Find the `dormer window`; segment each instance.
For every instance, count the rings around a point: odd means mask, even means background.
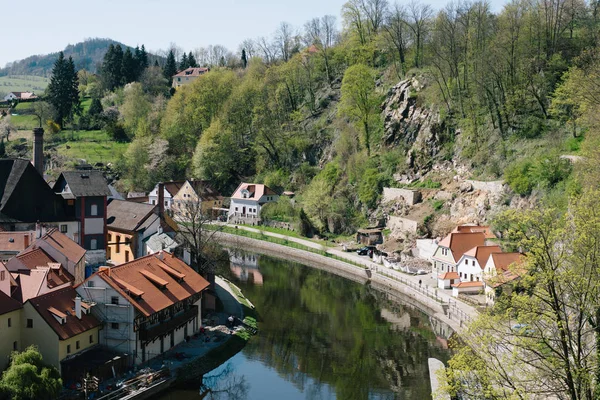
[[[241,192],[242,196],[244,199],[249,198],[249,194],[250,194],[248,190],[247,189],[243,189]]]

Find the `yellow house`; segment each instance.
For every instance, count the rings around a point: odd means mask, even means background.
[[[19,301],[13,299],[3,292],[0,291],[0,336],[3,340],[0,340],[0,369],[7,367],[9,362],[12,351],[21,351],[21,322],[22,306]]]
[[[173,198],[173,210],[175,214],[181,215],[185,215],[185,211],[195,213],[199,207],[203,215],[210,216],[214,214],[214,209],[222,208],[223,200],[223,196],[211,186],[208,181],[198,180],[187,180]]]
[[[87,371],[69,371],[65,374],[65,363],[81,355],[99,344],[99,331],[102,324],[90,312],[91,306],[81,301],[73,287],[68,287],[28,300],[23,306],[23,311],[21,321],[21,339],[23,348],[33,344],[39,348],[45,362],[58,368],[64,379],[78,379]]]

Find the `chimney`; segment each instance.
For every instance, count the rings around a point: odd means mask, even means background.
[[[76,296],[75,301],[75,313],[77,318],[80,319],[81,319],[82,315],[81,314],[81,298],[80,296]]]
[[[158,185],[158,197],[159,213],[159,217],[163,218],[164,212],[164,185],[161,181]]]
[[[43,128],[34,128],[33,131],[34,136],[33,145],[33,164],[36,170],[43,176],[44,170],[43,142],[43,138],[44,132]]]
[[[104,273],[108,276],[110,277],[111,275],[111,268],[108,266],[100,266],[98,270],[99,273]]]
[[[36,222],[36,228],[35,226],[36,232],[36,239],[37,239],[41,238],[42,234],[42,226],[40,222],[38,222],[40,221]]]

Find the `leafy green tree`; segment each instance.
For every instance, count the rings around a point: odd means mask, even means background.
[[[146,119],[151,109],[151,104],[143,90],[142,84],[137,81],[126,86],[124,92],[125,100],[120,110],[123,118],[123,125],[127,132],[129,138],[133,138],[138,129],[138,125],[144,120]]]
[[[173,84],[172,83],[172,78],[176,73],[177,75],[177,67],[175,58],[173,50],[170,50],[170,51],[167,57],[163,72],[166,79],[168,79],[169,85]]]
[[[375,72],[370,68],[362,64],[358,64],[348,68],[345,73],[343,78],[341,91],[342,91],[341,103],[339,111],[341,115],[348,117],[362,131],[363,137],[363,143],[367,151],[370,156],[372,136],[380,130],[382,125],[380,117],[379,109],[381,102],[381,97],[375,92]]]
[[[52,400],[57,398],[62,388],[62,382],[59,371],[54,367],[46,365],[43,361],[42,357],[38,350],[35,346],[31,346],[21,353],[16,352],[12,353],[10,366],[4,372],[0,381],[0,386],[4,392],[10,393],[10,398],[14,400]]]
[[[56,121],[62,129],[64,122],[71,119],[74,113],[78,111],[80,103],[78,85],[78,78],[72,58],[65,59],[63,52],[59,52],[59,56],[54,65],[50,82],[47,89],[47,100],[53,106],[56,111]]]

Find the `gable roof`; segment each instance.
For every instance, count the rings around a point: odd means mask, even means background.
[[[76,197],[99,196],[110,196],[111,192],[108,187],[108,184],[101,171],[88,170],[90,171],[66,171],[61,174],[54,186],[54,190],[57,192],[69,192]],[[69,191],[66,191],[65,182],[68,187]]]
[[[43,249],[33,246],[14,257],[19,263],[9,263],[12,272],[17,272],[21,275],[26,275],[32,278],[21,279],[21,291],[29,293],[38,293],[42,284],[38,282],[39,278],[39,274],[32,273],[32,271],[40,270],[48,272],[44,276],[47,287],[51,289],[74,281],[74,277],[69,273],[65,267],[58,263],[47,253]]]
[[[524,254],[516,252],[510,253],[493,253],[489,256],[493,259],[496,270],[499,273],[509,270],[510,267],[514,265],[517,266],[523,263],[525,258]]]
[[[158,219],[157,210],[157,206],[143,203],[139,203],[125,200],[112,199],[108,204],[107,209],[107,227],[110,229],[116,229],[134,232],[145,228],[147,220],[153,215]]]
[[[128,263],[97,272],[93,276],[98,276],[129,301],[142,315],[149,316],[208,288],[209,283],[189,266],[169,253],[161,252],[140,258]]]
[[[209,71],[209,68],[199,67],[191,67],[179,72],[172,77],[196,77],[201,75]]]
[[[49,222],[66,220],[62,198],[54,193],[28,159],[0,159],[0,222],[12,222],[16,221],[29,222]]]
[[[438,275],[438,278],[444,280],[450,280],[459,279],[459,274],[456,272],[446,272]]]
[[[35,247],[31,247],[30,249],[15,256],[15,258],[19,260],[22,266],[28,269],[34,269],[39,266],[46,266],[50,263],[55,263],[56,261],[49,255],[43,249]]]
[[[242,182],[234,192],[231,198],[234,199],[245,199],[258,200],[264,195],[277,195],[277,193],[265,185],[261,184],[248,183]],[[249,196],[245,198],[243,197],[242,192],[244,190],[248,190]]]
[[[3,231],[0,234],[0,251],[9,252],[20,252],[27,248],[31,244],[33,243],[35,236],[35,232],[31,231],[12,231],[7,232]]]
[[[197,195],[201,200],[205,201],[209,201],[222,200],[223,196],[216,190],[212,186],[209,181],[205,180],[189,180],[188,182]]]
[[[469,256],[475,258],[478,262],[482,270],[485,266],[491,253],[501,253],[502,251],[500,247],[496,245],[492,246],[477,246],[465,252],[463,256]]]
[[[492,231],[490,226],[468,225],[460,225],[455,228],[452,232],[461,233],[475,233],[480,232],[485,234],[485,239],[493,239],[497,237]]]
[[[85,314],[82,310],[81,319],[76,318],[74,307],[75,307],[74,299],[78,296],[73,287],[69,287],[27,300],[46,322],[56,333],[61,340],[65,340],[94,328],[102,324],[91,314]],[[66,321],[61,324],[53,315],[57,312],[63,315]]]
[[[460,233],[452,232],[441,241],[439,242],[438,246],[449,248],[452,252],[453,257],[455,262],[458,262],[464,253],[470,249],[477,246],[483,246],[485,241],[485,236],[482,232],[470,233]]]
[[[181,188],[185,183],[187,181],[183,180],[179,180],[181,181],[176,181],[164,182],[164,188],[172,197],[176,195]]]
[[[68,237],[60,232],[56,229],[51,229],[40,239],[45,241],[49,245],[65,256],[68,260],[74,263],[78,263],[86,254],[86,250]]]
[[[10,297],[6,294],[4,292],[0,291],[0,315],[2,315],[16,310],[22,307],[22,304],[17,300]]]

